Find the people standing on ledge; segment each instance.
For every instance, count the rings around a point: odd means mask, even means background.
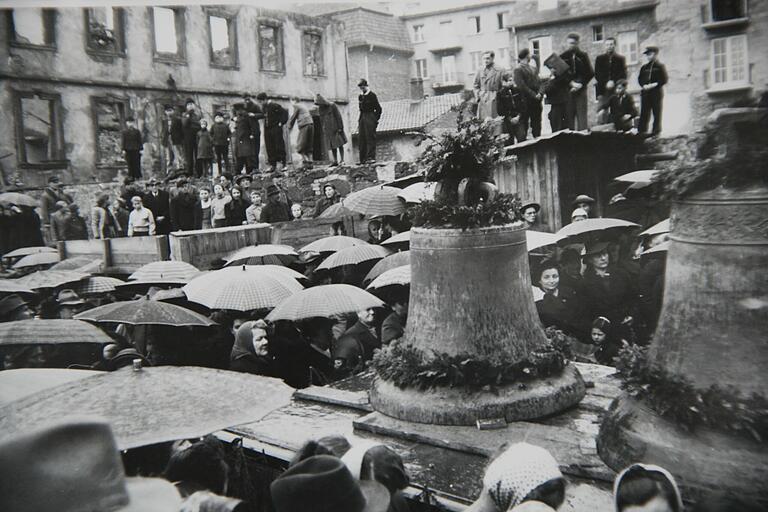
[[[289,100],[293,108],[293,112],[288,122],[289,130],[291,130],[296,123],[298,126],[298,138],[296,146],[296,150],[300,155],[302,159],[302,169],[308,169],[312,168],[312,160],[314,133],[314,122],[306,106],[302,105],[298,96],[294,96]]]
[[[595,86],[598,114],[598,124],[605,124],[609,122],[608,117],[608,106],[609,100],[614,92],[618,81],[627,79],[626,58],[615,51],[616,43],[616,38],[610,37],[604,41],[605,53],[597,56],[594,64]]]
[[[639,130],[641,134],[647,133],[650,116],[653,115],[653,125],[651,134],[655,136],[661,134],[662,123],[663,86],[667,83],[668,78],[665,66],[657,60],[659,50],[658,46],[647,46],[643,53],[647,62],[639,69],[638,82],[642,89],[641,94],[641,109],[639,123]]]
[[[361,93],[358,98],[359,102],[359,125],[358,129],[359,137],[359,155],[361,164],[375,162],[376,158],[376,132],[379,121],[382,114],[382,108],[375,93],[372,92],[366,79],[362,79],[357,83]]]
[[[567,50],[560,55],[561,59],[568,65],[570,78],[568,100],[566,106],[566,128],[573,130],[588,130],[587,115],[587,86],[594,76],[594,72],[588,55],[579,48],[580,35],[576,33],[570,33],[567,37]]]
[[[279,104],[268,98],[266,93],[262,92],[257,95],[257,100],[261,106],[265,118],[264,125],[264,136],[269,166],[271,171],[277,170],[277,165],[280,164],[284,167],[286,166],[286,152],[283,131],[283,127],[288,121],[288,111]]]
[[[344,131],[344,125],[342,116],[336,104],[329,102],[321,95],[317,94],[314,101],[318,108],[322,129],[323,147],[325,152],[330,151],[333,162],[331,166],[344,165],[344,146],[348,141]]]
[[[525,48],[518,53],[518,65],[513,72],[515,86],[522,93],[526,100],[525,111],[522,122],[522,128],[526,134],[530,126],[533,139],[539,137],[541,132],[542,100],[543,96],[541,92],[541,81],[538,75],[538,67],[535,60],[532,60],[529,49]]]
[[[197,140],[201,128],[200,121],[200,116],[196,109],[194,100],[190,98],[185,101],[185,112],[182,117],[183,147],[188,175],[198,176],[197,165]]]
[[[165,151],[165,157],[166,173],[170,175],[172,170],[178,170],[185,167],[183,146],[184,138],[181,119],[177,114],[175,108],[170,104],[165,104],[164,109],[165,117],[162,128],[161,141]]]
[[[473,87],[478,105],[477,116],[481,121],[490,118],[494,118],[498,116],[497,105],[497,93],[502,89],[503,70],[494,65],[495,53],[492,51],[487,51],[482,54],[484,67],[476,72]]]
[[[122,133],[122,152],[128,168],[128,175],[136,179],[140,179],[142,175],[141,170],[141,153],[143,149],[143,145],[141,132],[137,129],[134,117],[128,117],[125,123],[126,127]]]

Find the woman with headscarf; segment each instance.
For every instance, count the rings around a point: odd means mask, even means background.
[[[323,151],[326,155],[330,150],[333,162],[331,166],[337,166],[344,163],[344,150],[343,146],[347,143],[347,138],[344,132],[344,128],[343,119],[337,106],[334,103],[328,102],[321,94],[316,94],[314,102],[318,107],[321,124],[321,129],[323,145]]]
[[[276,376],[275,358],[272,352],[268,338],[268,325],[262,320],[244,322],[236,332],[235,342],[230,355],[230,370],[241,372],[267,376]]]

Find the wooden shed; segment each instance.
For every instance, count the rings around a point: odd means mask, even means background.
[[[615,177],[635,169],[635,156],[642,150],[643,138],[636,135],[607,132],[580,132],[565,130],[523,142],[507,147],[507,156],[516,156],[502,161],[494,171],[494,178],[501,193],[517,193],[524,202],[538,202],[541,206],[539,230],[554,232],[570,222],[573,198],[581,194],[586,194],[596,199],[597,215],[601,215],[612,195],[608,190],[608,186]]]

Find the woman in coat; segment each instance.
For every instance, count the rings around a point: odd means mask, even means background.
[[[575,290],[560,284],[560,268],[554,260],[544,260],[538,268],[534,276],[534,285],[538,286],[544,293],[543,299],[535,303],[542,324],[546,327],[553,326],[573,336],[583,339],[587,336],[587,329],[583,321],[583,310]]]
[[[195,175],[199,177],[201,176],[212,176],[213,148],[213,141],[207,126],[207,121],[201,119],[200,124],[201,129],[198,133],[197,140],[197,164],[195,168]]]
[[[335,104],[329,102],[321,95],[317,93],[314,102],[318,107],[321,122],[321,126],[323,145],[323,150],[326,154],[330,150],[334,166],[344,163],[344,151],[343,147],[347,142],[347,138],[344,132],[344,128],[343,119],[338,108]]]
[[[229,370],[234,371],[276,377],[275,357],[272,352],[268,338],[268,325],[262,320],[244,322],[237,330],[234,345],[231,352]]]

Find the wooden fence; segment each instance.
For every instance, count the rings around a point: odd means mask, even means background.
[[[361,227],[361,222],[350,216],[326,219],[322,218],[288,221],[273,224],[271,243],[289,245],[298,250],[302,247],[315,240],[331,235],[333,224],[340,221],[343,222],[346,235],[360,238],[367,237],[367,230]]]
[[[151,236],[124,238],[62,241],[58,242],[59,255],[62,260],[79,256],[102,260],[103,273],[110,274],[128,274],[132,273],[145,264],[155,261],[167,260],[169,256],[168,236]]]
[[[269,224],[248,225],[175,232],[169,234],[170,250],[170,256],[172,260],[184,261],[193,265],[202,270],[208,269],[212,261],[218,258],[223,258],[237,249],[251,245],[271,243],[273,227]]]

